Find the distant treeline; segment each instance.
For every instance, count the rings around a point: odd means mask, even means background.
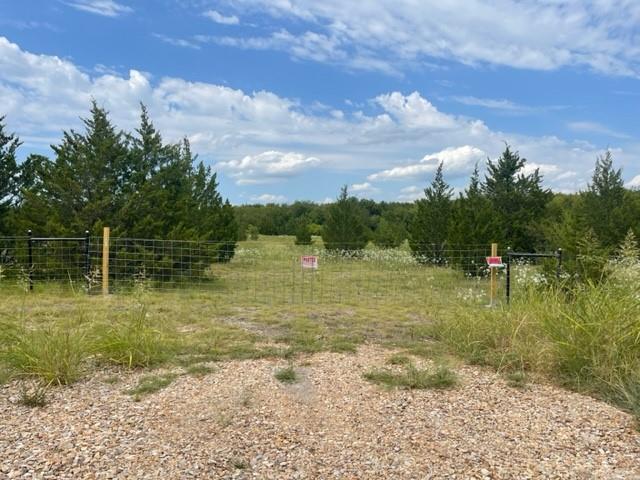
[[[232,254],[236,240],[257,235],[295,235],[298,243],[310,243],[312,235],[322,235],[326,247],[338,249],[360,249],[370,241],[382,247],[395,247],[406,241],[418,258],[439,262],[445,248],[496,243],[524,251],[536,251],[562,247],[570,254],[596,255],[612,253],[630,231],[640,235],[640,192],[624,188],[621,170],[615,168],[610,151],[596,160],[592,180],[583,191],[572,194],[554,193],[544,186],[542,177],[537,170],[527,173],[526,160],[507,146],[499,158],[487,161],[486,174],[481,176],[477,165],[464,192],[455,196],[441,164],[421,198],[412,203],[381,202],[355,198],[343,187],[334,203],[297,202],[286,205],[246,205],[232,207],[219,193],[216,175],[193,155],[187,139],[174,144],[164,142],[142,105],[139,127],[132,133],[118,130],[111,122],[106,111],[93,103],[82,132],[68,131],[53,149],[53,158],[31,154],[21,164],[15,159],[20,139],[6,130],[4,117],[0,117],[0,236],[22,235],[29,229],[39,236],[78,236],[87,229],[94,235],[99,235],[103,226],[111,226],[113,236],[213,241]]]
[[[625,188],[620,169],[616,169],[610,152],[596,159],[592,180],[584,190],[573,194],[555,193],[544,187],[543,179],[537,170],[525,174],[526,160],[507,146],[499,159],[487,161],[486,175],[482,178],[477,166],[464,192],[456,196],[446,180],[446,172],[440,164],[432,182],[425,186],[424,196],[412,203],[384,202],[349,197],[345,188],[336,203],[326,204],[299,201],[291,204],[247,205],[234,207],[241,237],[246,237],[249,232],[271,235],[299,235],[306,228],[310,234],[323,235],[331,218],[338,216],[340,205],[349,205],[351,213],[344,222],[344,228],[359,226],[367,239],[381,246],[396,246],[407,240],[415,253],[435,258],[441,249],[473,245],[485,245],[494,242],[522,251],[536,251],[563,248],[571,256],[579,253],[612,254],[628,233],[640,234],[640,191]]]

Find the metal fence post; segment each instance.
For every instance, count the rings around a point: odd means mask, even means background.
[[[33,249],[32,230],[28,230],[28,276],[29,290],[32,291],[33,289],[33,267],[34,269],[33,260]]]
[[[510,303],[511,277],[511,249],[509,248],[507,249],[506,266],[506,301],[508,305]]]
[[[87,293],[90,293],[91,285],[90,271],[91,267],[90,260],[90,237],[89,230],[86,230],[85,233],[84,256],[85,256],[84,263],[84,269],[85,277],[87,285]]]

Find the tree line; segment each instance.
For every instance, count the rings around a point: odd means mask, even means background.
[[[487,160],[484,176],[477,165],[464,191],[455,196],[442,164],[438,166],[433,179],[424,189],[424,195],[413,203],[381,202],[353,197],[344,186],[335,202],[328,204],[300,201],[289,204],[250,205],[233,206],[219,194],[216,174],[193,154],[186,138],[178,143],[165,143],[142,104],[139,127],[133,132],[119,131],[109,119],[108,113],[94,102],[82,132],[65,131],[59,144],[52,146],[53,158],[32,154],[20,163],[15,156],[21,140],[6,131],[4,118],[0,116],[0,235],[19,235],[30,229],[39,236],[76,236],[87,229],[98,236],[104,224],[112,227],[113,235],[123,237],[218,241],[232,252],[237,240],[258,235],[295,235],[298,243],[310,243],[314,235],[321,235],[327,248],[350,250],[363,248],[370,241],[382,247],[397,247],[406,241],[417,258],[439,263],[446,249],[469,245],[485,245],[494,242],[522,251],[539,251],[562,247],[571,255],[586,251],[604,254],[613,252],[630,231],[640,235],[640,192],[624,188],[621,169],[616,169],[610,151],[596,159],[593,177],[585,190],[571,194],[554,193],[544,186],[539,170],[528,172],[526,160],[508,146],[496,160]]]

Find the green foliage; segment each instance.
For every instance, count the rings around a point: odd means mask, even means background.
[[[434,371],[427,369],[418,369],[412,364],[408,364],[403,372],[399,373],[391,370],[374,370],[364,374],[364,378],[373,383],[383,385],[392,388],[419,389],[444,389],[454,387],[458,382],[458,378],[455,372],[444,366],[440,366]]]
[[[134,396],[138,399],[143,395],[147,395],[162,390],[171,384],[176,379],[177,375],[173,373],[164,373],[166,374],[154,375],[146,375],[141,377],[135,387],[127,391],[127,393]]]
[[[259,238],[259,230],[257,226],[251,224],[247,226],[246,231],[248,239],[253,240],[258,240]]]
[[[409,245],[415,257],[423,263],[433,263],[440,264],[446,261],[444,251],[449,234],[449,228],[451,220],[452,198],[453,189],[444,181],[443,172],[443,164],[439,163],[433,182],[424,190],[425,198],[417,200],[414,216],[409,227]]]
[[[298,220],[295,232],[295,245],[312,245],[312,236],[310,226],[306,218],[303,217]]]
[[[16,151],[20,144],[19,139],[13,134],[9,134],[5,132],[4,121],[4,117],[0,115],[0,235],[9,235],[10,233],[7,223],[9,213],[16,200],[16,196],[19,188],[19,176],[20,170],[17,164],[16,157]]]
[[[330,206],[327,215],[327,219],[322,234],[323,241],[326,249],[331,250],[346,251],[357,251],[363,249],[366,245],[368,241],[369,232],[365,222],[365,215],[356,198],[349,197],[346,184],[342,189],[337,201]]]
[[[52,160],[32,154],[22,165],[20,175],[20,194],[11,196],[17,200],[12,222],[15,228],[32,229],[37,235],[76,236],[88,229],[95,235],[99,235],[103,226],[111,226],[113,237],[206,240],[215,244],[210,261],[228,261],[233,257],[239,231],[233,207],[219,195],[216,174],[193,155],[187,139],[175,144],[165,144],[150,119],[146,108],[142,105],[140,125],[134,134],[120,131],[112,124],[106,111],[93,101],[89,118],[84,119],[84,132],[64,131],[62,141],[53,147],[55,156]],[[18,144],[16,139],[6,136],[8,164]],[[0,129],[0,169],[3,161],[2,136]],[[0,223],[6,219],[0,203]],[[12,186],[18,181],[13,172]],[[0,199],[5,199],[0,189]]]
[[[529,174],[523,173],[526,163],[526,159],[522,158],[507,145],[503,153],[495,162],[489,161],[487,165],[488,172],[482,189],[491,206],[492,212],[495,218],[495,240],[503,244],[508,243],[515,251],[535,251],[536,245],[540,243],[542,239],[540,224],[545,213],[546,206],[552,195],[550,190],[542,188],[542,179],[538,169]]]
[[[290,366],[285,368],[277,370],[274,376],[278,380],[283,383],[288,384],[296,383],[298,381],[298,377],[295,370],[293,366]]]

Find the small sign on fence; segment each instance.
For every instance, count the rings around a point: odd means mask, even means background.
[[[503,262],[502,261],[502,257],[498,256],[491,256],[486,258],[487,264],[489,268],[503,268],[504,266]]]
[[[301,264],[302,268],[318,269],[318,257],[316,256],[301,256]]]

